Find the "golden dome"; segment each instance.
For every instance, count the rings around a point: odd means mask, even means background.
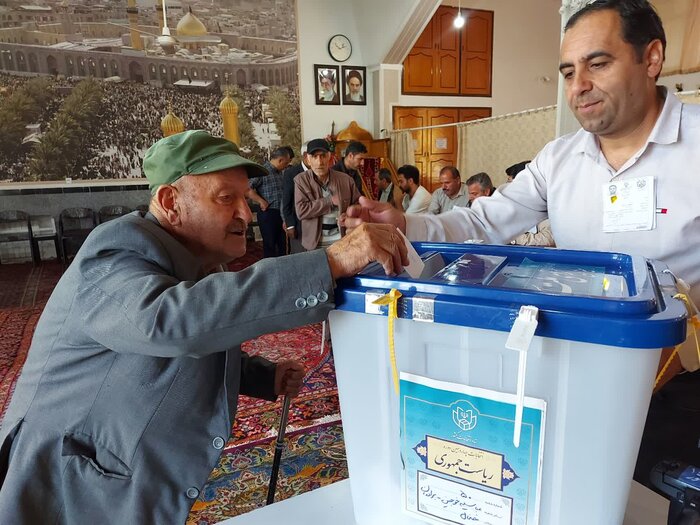
[[[162,119],[161,124],[161,129],[163,133],[164,137],[166,137],[185,131],[185,126],[182,120],[178,117],[170,110],[166,116]]]
[[[351,121],[348,127],[338,133],[335,139],[339,141],[344,140],[348,140],[367,141],[374,140],[370,132],[362,128],[358,125],[356,121]]]
[[[220,111],[224,114],[228,114],[229,113],[234,114],[238,114],[238,106],[236,102],[227,94],[222,100],[219,107]]]
[[[187,12],[178,23],[176,29],[177,36],[203,36],[209,33],[203,23],[193,14],[190,7],[188,14]]]

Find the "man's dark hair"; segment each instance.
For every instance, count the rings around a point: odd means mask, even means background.
[[[647,45],[652,41],[658,39],[662,42],[663,56],[665,60],[666,38],[662,22],[654,8],[647,0],[597,0],[587,5],[570,17],[565,26],[565,32],[574,27],[581,18],[591,13],[606,10],[614,10],[620,17],[622,28],[622,37],[624,41],[633,46],[636,52],[638,61],[642,60]]]
[[[293,159],[294,159],[295,155],[294,150],[291,146],[283,146],[284,150],[285,148],[289,154],[290,160]]]
[[[440,174],[444,173],[442,172],[447,172],[451,173],[453,179],[462,177],[461,176],[459,170],[454,166],[445,166],[440,170]]]
[[[491,179],[488,174],[484,172],[480,172],[468,178],[466,182],[467,186],[477,183],[480,185],[482,191],[489,190],[489,195],[493,193],[494,187]]]
[[[357,141],[353,141],[348,144],[345,150],[345,155],[363,153],[367,153],[367,147],[362,143]]]
[[[416,185],[420,185],[420,173],[417,167],[412,165],[403,165],[397,170],[398,174],[403,175],[406,180],[411,179]]]
[[[270,156],[270,160],[279,158],[286,157],[292,158],[289,151],[287,146],[282,146],[274,149],[271,154]]]
[[[386,182],[391,183],[393,182],[390,170],[386,168],[381,168],[378,173],[378,178]]]
[[[525,169],[525,166],[532,161],[528,160],[527,161],[523,161],[510,166],[505,169],[507,175],[514,179],[518,173]]]

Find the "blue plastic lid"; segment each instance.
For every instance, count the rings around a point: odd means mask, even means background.
[[[339,280],[336,292],[336,308],[340,310],[386,315],[387,307],[368,306],[371,299],[394,288],[402,293],[398,309],[400,318],[423,320],[426,301],[432,302],[428,321],[509,332],[522,304],[536,306],[539,310],[537,336],[631,348],[658,348],[674,346],[685,340],[686,312],[684,304],[672,296],[676,293],[674,280],[663,263],[623,254],[491,245],[420,243],[412,243],[426,264],[426,269],[417,280],[405,274],[388,278],[378,264],[370,265],[355,277]]]

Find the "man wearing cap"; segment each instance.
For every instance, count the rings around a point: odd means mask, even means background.
[[[310,169],[294,177],[296,213],[302,224],[302,245],[307,250],[313,250],[317,248],[327,248],[340,239],[344,233],[338,225],[338,219],[351,204],[357,203],[360,195],[351,176],[330,168],[330,149],[326,139],[315,139],[308,142],[307,159]]]
[[[245,231],[252,216],[245,199],[249,176],[266,176],[264,168],[240,156],[235,144],[201,131],[187,131],[158,141],[147,151],[142,165],[152,193],[149,213],[136,212],[99,226],[91,233],[51,295],[38,323],[25,364],[0,431],[0,522],[9,524],[184,523],[229,437],[240,393],[273,400],[279,395],[297,395],[304,372],[300,363],[289,359],[276,364],[241,352],[240,343],[257,336],[325,319],[333,304],[334,280],[355,272],[372,260],[379,260],[388,272],[396,272],[407,259],[404,245],[393,227],[366,229],[326,250],[264,260],[238,273],[223,271],[222,265],[246,253]]]

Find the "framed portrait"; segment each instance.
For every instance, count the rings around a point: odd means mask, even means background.
[[[340,105],[339,82],[339,67],[332,65],[314,65],[315,86],[316,104],[323,105]]]
[[[342,66],[342,73],[343,83],[342,87],[343,99],[343,104],[350,105],[366,105],[366,68],[361,66]]]

